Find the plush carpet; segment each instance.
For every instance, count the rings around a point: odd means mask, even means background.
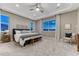
[[[43,37],[41,41],[35,42],[37,43],[27,45],[24,47],[22,47],[13,42],[4,43],[0,43],[0,55],[5,56],[71,56],[69,55],[74,56],[72,55],[76,56],[79,55],[78,51],[77,53],[76,45],[69,44],[64,42],[60,40],[54,39],[56,38],[48,37]]]

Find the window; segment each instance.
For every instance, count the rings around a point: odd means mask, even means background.
[[[1,30],[2,31],[8,30],[9,21],[9,17],[4,15],[0,15],[1,19],[0,18]]]
[[[55,31],[56,29],[56,20],[54,19],[50,19],[52,20],[44,20],[43,23],[43,31]]]
[[[31,22],[30,20],[29,27],[31,31],[34,30],[35,24],[32,20]]]

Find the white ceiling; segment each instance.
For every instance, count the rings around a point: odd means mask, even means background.
[[[34,11],[36,10],[32,11],[28,10],[34,7],[32,5],[36,4],[34,3],[2,3],[1,5],[0,3],[0,7],[3,9],[8,11],[22,16],[27,17],[31,19],[35,20],[49,16],[51,16],[62,13],[74,10],[78,8],[79,6],[79,4],[77,3],[72,3],[74,4],[70,3],[61,3],[59,8],[57,10],[57,3],[43,3],[41,4],[44,10],[44,13],[38,12],[40,11]],[[16,4],[19,4],[19,7],[16,7]]]

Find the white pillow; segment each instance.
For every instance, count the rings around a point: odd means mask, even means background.
[[[14,31],[17,33],[15,34],[20,34],[22,32],[18,30]]]
[[[32,31],[27,31],[23,30],[23,31],[20,32],[22,33],[30,33]]]

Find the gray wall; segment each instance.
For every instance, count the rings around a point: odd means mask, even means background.
[[[17,25],[21,25],[26,27],[27,28],[28,28],[28,24],[30,20],[30,19],[17,15],[10,13],[6,11],[1,10],[1,14],[9,16],[9,24],[10,22],[9,27],[11,37],[12,35],[12,29],[17,27],[15,26]]]
[[[77,34],[79,34],[79,9],[78,7],[77,14]]]
[[[0,29],[0,39],[1,39],[1,29]],[[1,15],[1,10],[0,10],[0,15]],[[0,24],[0,28],[1,28],[1,24]],[[0,19],[1,22],[1,19]],[[1,18],[1,17],[0,18]]]
[[[73,32],[76,33],[76,31],[77,29],[76,29],[76,26],[77,26],[77,11],[72,11],[72,12],[64,13],[60,15],[60,19],[61,21],[60,21],[60,36],[62,38],[64,37],[64,32],[66,31],[64,30],[64,24],[71,24],[71,28],[72,30],[71,31]],[[16,26],[17,24],[20,24],[21,25],[21,24],[28,27],[28,24],[30,20],[24,17],[23,17],[8,12],[10,12],[2,11],[1,13],[6,15],[9,16],[10,20],[9,21],[10,21],[10,26],[9,25],[10,33],[12,33],[12,29],[17,27]],[[36,28],[36,32],[42,33],[44,35],[49,37],[55,37],[55,32],[44,32],[44,31],[42,31],[42,20],[35,21],[35,24],[36,24],[35,27]],[[11,35],[12,35],[12,34]]]
[[[38,32],[44,35],[44,36],[51,37],[55,37],[55,31],[43,31],[42,28],[42,21],[45,19],[41,20],[37,20],[36,23],[36,32]],[[49,19],[49,18],[48,17],[48,19]]]
[[[64,29],[65,27],[64,28],[65,24],[71,24],[71,30],[70,31],[74,33],[76,33],[77,29],[76,27],[77,25],[77,11],[72,11],[70,12],[61,14],[60,16],[59,14],[60,18],[59,16],[60,20],[57,18],[55,19],[58,19],[58,23],[57,21],[58,25],[60,24],[60,25],[57,29],[59,28],[60,34],[59,32],[60,38],[63,38],[65,34],[63,34],[67,31]],[[36,23],[36,31],[43,34],[44,35],[50,37],[55,37],[55,35],[57,32],[52,31],[54,32],[46,32],[42,31],[42,20],[37,20]],[[60,23],[59,24],[59,22],[60,22]]]
[[[61,19],[60,23],[61,21],[60,30],[61,34],[60,32],[61,35],[61,38],[63,38],[65,34],[63,34],[67,31],[70,31],[74,33],[76,33],[77,29],[76,27],[77,25],[77,11],[74,11],[66,13],[60,15]],[[65,30],[65,26],[64,28],[65,24],[71,24],[71,30]]]

